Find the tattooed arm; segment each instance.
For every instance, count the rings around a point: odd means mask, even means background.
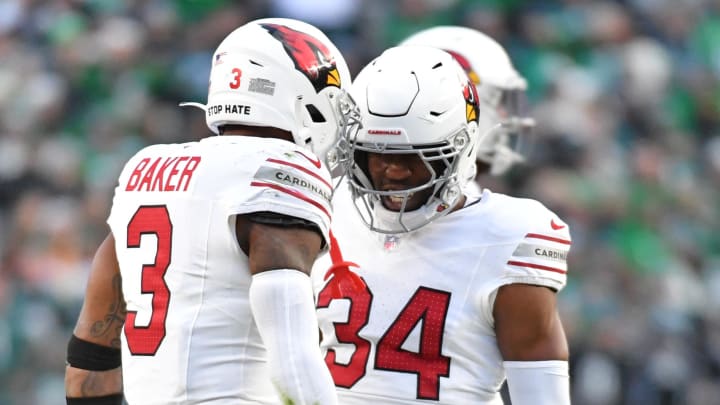
[[[109,234],[99,247],[93,260],[86,291],[85,298],[74,332],[75,336],[83,341],[102,346],[106,349],[120,349],[120,335],[126,316],[125,302],[122,294],[120,273],[115,251],[113,235]],[[122,389],[121,367],[105,371],[92,371],[67,365],[65,377],[66,396],[74,398],[89,397],[98,397],[121,393]]]

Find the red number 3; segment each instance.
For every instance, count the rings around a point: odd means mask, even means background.
[[[336,354],[333,349],[329,349],[325,358],[326,363],[332,374],[335,384],[342,387],[350,388],[365,375],[365,369],[368,361],[371,343],[357,334],[368,322],[372,297],[371,291],[367,287],[361,291],[353,291],[348,295],[345,290],[341,290],[342,295],[339,299],[349,299],[350,305],[347,323],[335,323],[335,335],[339,343],[355,344],[356,349],[347,365],[336,362]],[[327,287],[319,293],[317,308],[324,308],[329,306],[333,295]]]
[[[374,369],[399,372],[412,373],[417,374],[417,399],[439,400],[440,378],[449,376],[450,358],[442,354],[442,340],[450,299],[450,293],[425,287],[419,287],[377,344],[374,365]],[[356,292],[341,297],[350,301],[349,320],[345,323],[335,323],[335,334],[339,343],[351,343],[357,347],[348,364],[337,363],[335,351],[329,348],[325,359],[337,386],[350,388],[364,376],[369,356],[370,342],[359,336],[359,332],[368,322],[373,295],[367,287],[364,291]],[[421,323],[421,339],[418,352],[407,351],[401,347],[410,334],[419,323]],[[317,307],[322,308],[328,307],[333,298],[329,288],[325,288],[319,293]]]
[[[242,71],[238,68],[233,68],[232,70],[233,76],[233,80],[234,81],[230,82],[229,87],[232,89],[238,89],[240,86],[241,81],[240,80],[242,75]]]
[[[172,247],[172,225],[167,208],[163,206],[140,206],[128,224],[127,235],[127,248],[139,248],[142,234],[156,234],[157,243],[154,263],[143,265],[141,276],[141,293],[152,293],[152,312],[149,324],[145,326],[135,326],[137,311],[128,311],[124,328],[130,352],[134,355],[155,355],[166,334],[165,324],[170,298],[170,292],[164,278],[166,272],[170,264]]]

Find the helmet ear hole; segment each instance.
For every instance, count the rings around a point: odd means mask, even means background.
[[[304,106],[306,107],[306,109],[310,115],[311,118],[314,123],[322,123],[326,122],[326,120],[322,113],[318,110],[316,106],[312,104],[308,104]]]

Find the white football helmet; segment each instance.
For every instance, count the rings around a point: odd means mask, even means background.
[[[488,36],[474,29],[456,26],[438,26],[421,31],[405,39],[400,45],[422,45],[440,48],[454,56],[477,87],[480,100],[480,108],[482,112],[480,119],[480,138],[477,149],[477,159],[489,166],[491,175],[501,175],[517,163],[525,161],[521,152],[526,146],[527,136],[535,123],[533,119],[523,115],[522,111],[527,85],[525,79],[516,71],[507,53],[500,44]]]
[[[478,118],[480,114],[476,89],[460,66],[450,54],[436,48],[419,46],[402,46],[388,49],[363,69],[356,78],[349,92],[360,110],[363,123],[354,143],[354,159],[349,178],[356,208],[370,229],[382,233],[399,233],[413,231],[450,212],[462,195],[462,187],[475,176],[475,149],[478,137]],[[367,153],[392,154],[417,154],[431,173],[431,179],[423,185],[405,190],[379,191],[374,188],[367,167]],[[404,210],[409,199],[415,192],[432,189],[432,195],[420,208],[410,211]],[[385,196],[402,198],[401,210],[393,212],[384,207],[380,199]]]
[[[181,103],[205,109],[207,126],[217,135],[221,126],[231,124],[279,128],[291,132],[296,144],[310,149],[323,160],[334,175],[340,174],[341,162],[349,153],[341,148],[360,121],[354,104],[345,91],[351,83],[350,73],[343,56],[326,35],[314,26],[294,19],[278,18],[266,18],[252,21],[234,30],[222,41],[213,55],[207,104]]]

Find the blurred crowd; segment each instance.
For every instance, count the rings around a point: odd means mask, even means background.
[[[501,179],[479,178],[480,184],[495,191],[539,199],[569,223],[573,237],[568,285],[559,296],[559,304],[571,349],[573,403],[588,405],[623,404],[720,405],[720,0],[397,0],[246,0],[127,0],[1,0],[0,5],[0,404],[64,404],[63,382],[65,347],[80,307],[92,254],[108,230],[105,224],[117,176],[125,160],[147,143],[192,141],[208,135],[202,112],[178,108],[178,101],[205,101],[212,51],[226,34],[246,21],[265,16],[298,18],[319,26],[339,45],[354,73],[383,50],[422,28],[440,24],[462,25],[478,29],[500,41],[529,83],[527,112],[538,121],[526,162]]]

